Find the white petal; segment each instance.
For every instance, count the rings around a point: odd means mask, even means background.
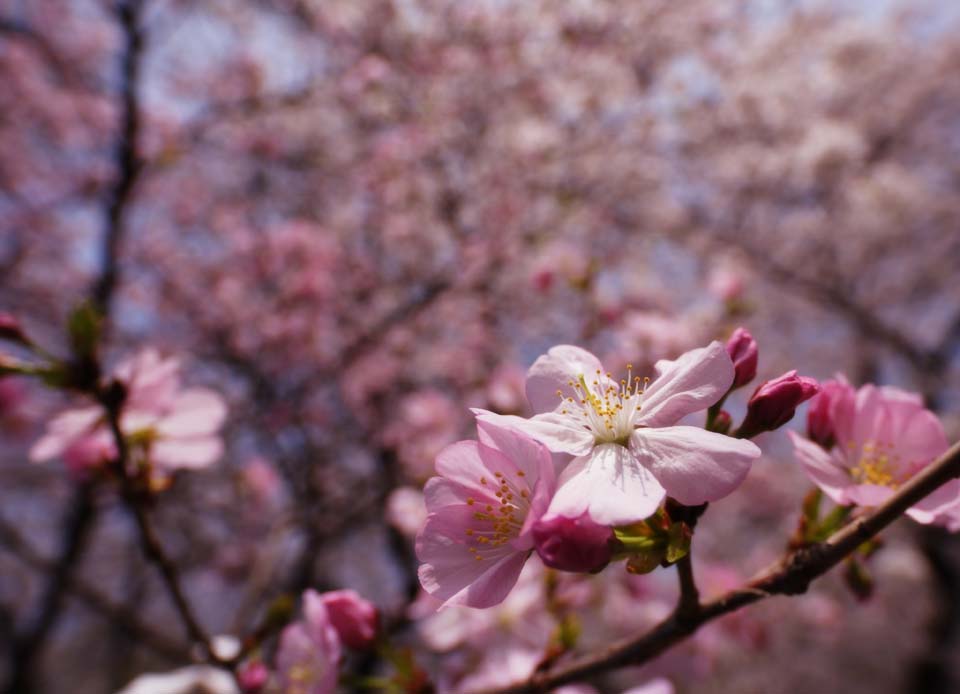
[[[639,429],[631,436],[630,450],[653,474],[671,497],[686,505],[696,505],[720,499],[730,493],[743,481],[752,463],[760,454],[760,449],[750,441],[737,439],[690,426],[676,426],[656,429]]]
[[[590,455],[578,458],[565,469],[559,482],[559,487],[547,512],[548,515],[578,516],[585,512],[597,523],[608,525],[620,525],[638,521],[648,517],[654,513],[665,496],[664,488],[647,470],[638,463],[626,448],[617,444],[602,444],[595,447]]]
[[[576,346],[560,345],[550,349],[547,354],[540,356],[529,369],[526,382],[526,395],[535,413],[554,411],[561,401],[557,393],[558,389],[568,396],[573,395],[573,390],[567,385],[570,380],[576,381],[582,375],[589,380],[595,377],[598,370],[602,371],[601,363],[593,354]]]
[[[715,341],[706,347],[689,351],[675,361],[661,360],[655,365],[659,375],[645,390],[637,423],[650,427],[672,426],[684,416],[705,409],[719,400],[729,389],[733,381],[735,371],[732,361],[721,343]]]

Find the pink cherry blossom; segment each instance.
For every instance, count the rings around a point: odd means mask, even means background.
[[[689,351],[675,361],[661,360],[656,364],[657,378],[649,384],[631,371],[619,383],[603,369],[597,357],[583,349],[568,345],[556,346],[535,361],[528,374],[526,389],[531,405],[538,414],[529,419],[475,410],[480,421],[493,422],[524,432],[545,444],[551,451],[578,456],[563,470],[549,513],[575,518],[586,512],[596,522],[605,525],[625,524],[646,518],[654,512],[667,494],[684,504],[693,505],[722,498],[739,486],[760,452],[754,444],[678,423],[683,417],[706,408],[718,401],[729,390],[734,378],[734,366],[722,343],[714,342],[706,347]]]
[[[849,386],[830,388],[828,402],[821,405],[828,413],[817,413],[819,431],[832,431],[837,443],[830,451],[793,432],[789,432],[797,459],[810,479],[836,503],[875,506],[884,502],[897,488],[947,449],[948,444],[942,425],[937,417],[925,408],[919,396],[893,387],[879,387],[869,384],[856,390]],[[960,481],[952,480],[906,512],[918,522],[949,524],[950,507],[960,502]]]
[[[749,331],[741,327],[736,329],[727,342],[726,349],[734,364],[735,370],[735,375],[732,387],[737,388],[749,383],[756,375],[758,360],[758,344]]]
[[[798,376],[796,370],[791,370],[776,378],[766,381],[759,386],[749,400],[745,419],[740,428],[740,436],[751,436],[768,431],[772,431],[784,425],[792,419],[798,406],[816,395],[820,390],[820,384],[815,380],[808,377]]]
[[[365,649],[372,645],[376,637],[378,626],[378,612],[375,606],[352,590],[338,590],[325,593],[321,595],[321,600],[340,639],[346,646],[360,650]]]
[[[341,644],[321,595],[312,590],[306,590],[303,596],[303,619],[288,626],[282,632],[276,658],[277,669],[284,694],[330,694],[335,691],[338,678],[338,668],[341,656]]]
[[[546,510],[555,487],[552,457],[545,447],[524,435],[489,422],[478,422],[478,441],[462,441],[448,446],[437,456],[436,467],[440,476],[429,479],[424,491],[428,518],[416,541],[416,553],[422,563],[418,572],[421,583],[426,591],[446,604],[462,604],[474,607],[489,607],[502,601],[516,582],[522,568],[534,546],[531,528]]]
[[[118,365],[112,376],[125,385],[127,392],[119,425],[125,436],[139,441],[146,447],[149,460],[160,469],[168,472],[180,468],[202,468],[212,463],[222,454],[223,444],[217,433],[226,416],[226,408],[220,396],[205,388],[180,389],[179,362],[172,358],[163,359],[154,349],[145,349],[133,358]],[[34,462],[62,457],[70,469],[77,473],[94,468],[116,457],[115,445],[102,408],[92,406],[65,411],[49,422],[46,433],[31,449],[30,457]]]

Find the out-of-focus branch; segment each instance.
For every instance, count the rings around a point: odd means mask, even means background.
[[[101,271],[91,291],[93,303],[106,316],[109,312],[109,305],[119,277],[119,252],[125,229],[125,213],[140,172],[140,165],[137,153],[137,144],[140,126],[139,99],[138,95],[140,66],[144,44],[144,39],[139,26],[143,0],[121,0],[116,11],[125,39],[121,68],[122,123],[115,154],[116,179],[107,204],[106,215],[107,226],[103,241]]]
[[[761,572],[742,587],[692,609],[679,609],[644,635],[617,643],[599,652],[535,675],[528,681],[503,688],[487,690],[485,694],[530,694],[548,691],[562,685],[621,667],[646,663],[695,632],[703,625],[740,608],[774,595],[792,595],[804,593],[812,581],[826,573],[864,543],[903,515],[906,510],[950,480],[960,476],[960,443],[957,443],[930,465],[904,485],[884,503],[868,514],[851,522],[825,541],[787,554],[779,561]]]
[[[61,549],[58,557],[50,568],[49,577],[36,615],[28,626],[15,638],[10,650],[11,673],[6,689],[9,694],[24,694],[32,689],[31,674],[35,658],[42,649],[61,611],[64,595],[70,583],[72,574],[81,557],[95,519],[96,513],[93,496],[93,487],[89,484],[81,484],[76,487],[73,499],[61,525]]]
[[[87,607],[109,621],[118,625],[135,638],[137,642],[174,662],[181,662],[188,658],[188,652],[180,643],[142,623],[133,613],[116,603],[79,577],[72,574],[67,577],[66,589],[71,596],[77,598]],[[56,562],[40,555],[20,534],[13,526],[0,519],[0,543],[14,556],[28,566],[46,575],[54,574]]]
[[[120,426],[122,402],[109,386],[98,394],[98,399],[106,411],[108,423],[112,433],[117,451],[115,466],[121,482],[121,495],[136,524],[142,550],[147,558],[159,571],[166,589],[191,640],[200,645],[206,658],[212,662],[219,664],[220,660],[214,651],[209,637],[197,618],[182,588],[179,571],[175,564],[167,555],[150,521],[140,492],[135,487],[128,473],[128,447]]]

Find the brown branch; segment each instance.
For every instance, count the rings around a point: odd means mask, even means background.
[[[86,607],[111,622],[116,624],[132,636],[141,644],[173,662],[180,662],[186,660],[189,654],[182,644],[140,622],[137,616],[112,600],[78,576],[72,575],[67,577],[66,589],[69,594],[83,603]],[[45,558],[27,542],[13,526],[0,518],[0,545],[27,566],[44,574],[51,574],[54,570],[56,560]]]
[[[92,299],[95,305],[104,315],[108,315],[111,299],[119,278],[119,259],[120,245],[125,229],[125,213],[141,170],[137,149],[140,125],[140,115],[138,91],[140,67],[144,43],[144,39],[139,26],[142,0],[121,0],[117,8],[117,14],[125,39],[121,68],[122,123],[115,155],[117,175],[106,209],[106,230],[103,241],[101,270],[91,290]]]
[[[97,396],[107,413],[107,417],[117,450],[115,466],[121,481],[121,494],[124,502],[134,519],[143,552],[147,558],[159,571],[168,594],[173,603],[190,639],[201,646],[205,659],[220,665],[220,660],[212,648],[211,640],[195,615],[182,587],[178,568],[167,555],[160,540],[150,522],[142,495],[128,474],[128,448],[120,426],[122,399],[117,397],[115,389],[108,387]]]
[[[957,443],[930,465],[910,480],[885,502],[870,513],[855,520],[821,543],[789,553],[785,557],[757,575],[742,587],[691,610],[678,610],[645,634],[616,643],[605,649],[536,675],[525,682],[503,688],[487,690],[483,694],[532,694],[549,691],[560,686],[621,667],[646,663],[695,632],[706,623],[773,595],[792,595],[804,593],[812,581],[826,573],[868,540],[899,518],[909,508],[950,480],[960,476],[960,443]]]
[[[676,609],[677,613],[684,615],[695,614],[700,608],[700,600],[699,591],[695,583],[690,554],[687,554],[676,563],[680,592],[678,603]]]

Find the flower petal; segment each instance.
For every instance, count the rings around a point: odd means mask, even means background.
[[[686,415],[705,409],[719,400],[729,389],[734,379],[735,369],[730,357],[721,342],[715,341],[706,347],[689,351],[674,361],[662,360],[656,363],[658,376],[645,390],[637,423],[650,427],[671,426]]]
[[[418,571],[421,584],[426,591],[446,604],[462,604],[474,607],[490,607],[502,601],[516,582],[524,563],[529,555],[529,550],[517,551],[506,545],[478,560],[468,550],[465,532],[474,513],[471,508],[452,506],[431,514],[416,540],[416,555],[422,563]]]
[[[815,484],[835,502],[839,504],[846,504],[850,503],[845,491],[851,484],[851,479],[848,473],[831,454],[815,443],[798,435],[795,431],[787,431],[794,448],[794,455],[811,481]]]
[[[526,382],[526,395],[534,411],[538,413],[553,411],[559,406],[560,400],[557,391],[562,391],[566,395],[574,395],[568,384],[571,380],[576,381],[579,376],[592,377],[603,368],[598,358],[588,351],[572,345],[559,345],[550,349],[547,354],[540,356],[529,369]]]
[[[543,476],[552,477],[554,468],[550,452],[545,446],[523,433],[502,425],[494,420],[488,419],[478,419],[477,424],[479,441],[486,446],[498,450],[524,472],[529,484],[533,486]]]
[[[737,439],[690,426],[676,426],[656,429],[639,429],[631,436],[630,449],[640,462],[650,470],[671,497],[686,505],[696,505],[720,499],[734,490],[745,478],[753,461],[760,455],[760,449],[750,441]]]
[[[579,423],[574,417],[555,413],[543,413],[528,419],[512,415],[501,415],[478,409],[473,410],[479,421],[484,421],[525,434],[544,444],[551,452],[566,453],[577,456],[587,454],[593,447],[595,442],[593,434]]]
[[[218,430],[226,417],[227,409],[223,399],[213,391],[201,388],[196,388],[183,391],[177,396],[171,406],[171,413],[158,421],[157,428],[161,435],[174,437],[210,434]]]
[[[617,444],[602,444],[595,447],[589,456],[578,457],[564,470],[559,481],[559,487],[548,509],[548,516],[559,515],[577,518],[586,512],[596,523],[607,525],[625,524],[638,521],[648,517],[655,512],[665,495],[663,487],[644,467],[639,464],[625,447]]]
[[[937,522],[939,518],[946,514],[960,503],[960,480],[954,479],[943,485],[913,506],[905,513],[918,522],[926,524]]]
[[[150,454],[151,461],[160,466],[171,470],[179,468],[194,469],[205,467],[215,462],[222,456],[224,449],[223,443],[217,436],[205,437],[162,439],[156,441],[151,445]]]

